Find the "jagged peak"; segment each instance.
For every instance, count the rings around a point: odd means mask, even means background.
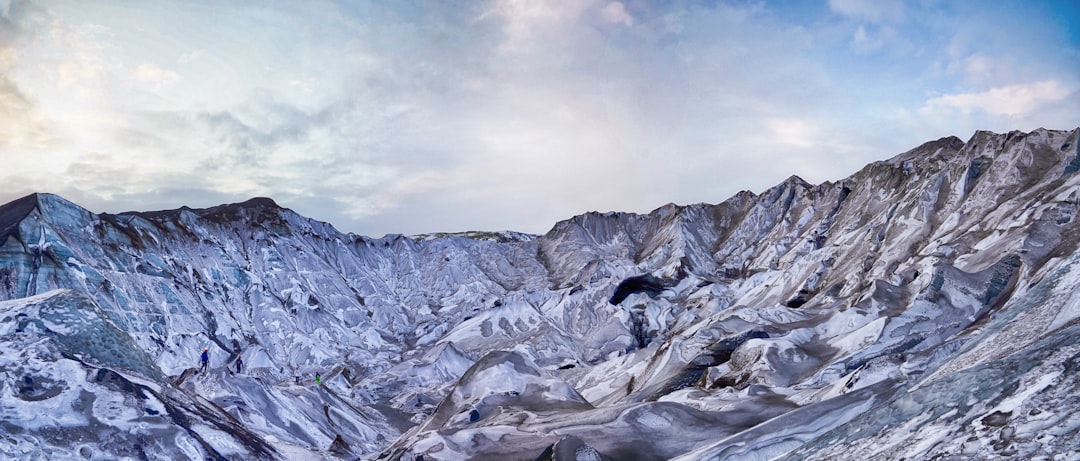
[[[4,239],[18,228],[19,223],[38,207],[39,201],[38,194],[34,193],[23,197],[10,202],[0,207],[0,239]]]
[[[82,207],[56,194],[51,193],[35,192],[15,200],[4,205],[0,206],[2,208],[15,203],[22,203],[22,206],[29,202],[33,202],[35,206],[54,207],[76,208],[83,211]]]
[[[0,242],[18,228],[20,222],[36,210],[45,214],[52,210],[59,209],[70,209],[82,213],[90,213],[80,206],[58,195],[47,193],[32,193],[0,206]],[[45,212],[40,211],[45,208]]]
[[[37,207],[40,200],[45,194],[39,193],[32,193],[11,201],[6,204],[0,206],[0,211],[5,211],[9,209],[18,208],[22,209],[24,208],[31,209]]]
[[[263,207],[274,208],[281,208],[273,199],[266,197],[254,197],[246,201],[234,205],[247,208]]]
[[[815,187],[797,175],[792,175],[779,183],[767,189],[759,195],[766,197],[775,197],[779,194],[783,194],[787,191],[794,189],[810,189]]]
[[[1032,138],[1042,140],[1047,138],[1060,136],[1067,137],[1079,131],[1080,127],[1066,130],[1050,129],[1042,127],[1026,132],[1021,130],[1012,130],[1006,133],[999,133],[988,130],[977,130],[967,142],[970,146],[982,141],[993,141],[1003,143],[1016,140],[1017,141]]]
[[[911,160],[920,158],[925,159],[942,153],[947,154],[954,154],[960,152],[967,143],[955,136],[946,136],[935,140],[926,142],[916,147],[883,162],[874,162],[892,165],[899,165]],[[867,166],[872,166],[873,164]]]
[[[812,185],[799,176],[793,174],[784,180],[781,184],[787,184],[794,185],[807,188],[812,187]]]
[[[204,209],[192,210],[198,214],[204,216],[242,210],[251,210],[255,211],[268,210],[282,211],[287,209],[280,206],[272,199],[265,197],[255,197],[243,202],[233,203],[220,205]]]
[[[592,230],[599,226],[603,226],[608,225],[629,219],[640,218],[642,215],[636,213],[611,211],[605,212],[589,211],[558,222],[544,235],[550,237],[554,235],[565,231],[569,228],[575,227],[579,227],[583,229]]]
[[[660,216],[660,217],[676,215],[680,214],[687,206],[680,205],[670,202],[653,210],[648,214],[651,216]]]
[[[224,204],[205,208],[192,208],[185,205],[178,208],[152,211],[129,211],[118,214],[125,215],[136,215],[147,219],[158,220],[167,220],[175,218],[185,211],[193,213],[200,217],[235,214],[244,210],[259,211],[267,210],[280,211],[289,210],[277,204],[273,199],[265,197],[255,197],[242,202]]]

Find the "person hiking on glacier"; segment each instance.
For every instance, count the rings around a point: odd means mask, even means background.
[[[317,385],[321,385],[321,374],[318,372],[316,372],[315,377],[315,381]]]
[[[207,369],[209,359],[208,348],[204,348],[201,354],[201,367],[200,372],[205,373]]]
[[[236,372],[241,374],[243,365],[242,355],[238,355],[236,361],[235,360]]]

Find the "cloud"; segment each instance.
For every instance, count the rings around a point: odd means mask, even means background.
[[[4,69],[8,67],[0,65],[0,149],[25,150],[31,149],[38,150],[47,149],[55,145],[56,139],[41,115],[35,103],[21,90],[17,84],[4,73]],[[11,51],[0,47],[0,60],[9,61],[13,60]]]
[[[998,66],[995,60],[982,53],[975,53],[960,61],[958,64],[964,77],[965,81],[978,84],[987,82],[999,75],[995,70]]]
[[[1046,80],[1035,82],[1009,85],[993,88],[980,92],[948,94],[928,99],[919,112],[925,115],[945,113],[956,111],[966,115],[976,112],[984,112],[991,115],[1015,117],[1021,117],[1033,114],[1043,106],[1061,101],[1073,94],[1078,89],[1069,86],[1057,80]]]
[[[134,71],[134,78],[139,81],[150,84],[153,89],[157,91],[174,85],[183,79],[181,75],[171,70],[161,68],[151,64],[139,64]]]
[[[139,171],[138,165],[134,164],[130,157],[113,155],[99,152],[90,152],[79,156],[69,165],[63,175],[64,179],[63,186],[71,189],[92,191],[105,199],[111,199],[116,196],[130,195],[153,187],[147,187],[146,181],[156,181],[161,178],[152,175],[148,177],[145,171]]]
[[[627,12],[623,3],[615,1],[607,4],[601,11],[601,15],[603,19],[611,23],[620,24],[627,26],[633,26],[634,22],[634,18]]]
[[[3,42],[13,40],[10,38],[5,40],[0,39],[0,149],[24,150],[29,149],[43,150],[52,147],[55,143],[54,135],[43,119],[37,105],[8,74],[17,67],[18,59],[17,53]],[[7,28],[13,36],[14,31],[0,23],[0,29]]]
[[[884,26],[872,30],[861,24],[853,34],[851,46],[854,51],[861,53],[869,53],[877,51],[883,48],[890,43],[896,43],[898,38],[896,30],[892,27]]]
[[[820,128],[811,122],[803,120],[791,118],[773,118],[766,120],[766,125],[775,139],[782,144],[800,148],[808,148],[821,145]]]
[[[110,46],[108,40],[109,30],[105,27],[93,24],[73,25],[59,21],[51,21],[49,33],[40,35],[39,40],[52,42],[38,46],[54,46],[64,52],[44,58],[44,64],[53,66],[55,83],[63,90],[76,92],[87,96],[94,86],[106,78],[116,63],[110,61],[107,56]]]
[[[829,0],[829,7],[836,13],[859,20],[867,21],[873,23],[895,23],[905,21],[906,9],[903,0]]]
[[[205,53],[201,50],[193,50],[191,51],[184,52],[178,56],[176,60],[177,64],[182,65],[186,65],[194,63],[204,58]]]
[[[906,14],[906,7],[902,0],[829,0],[829,7],[833,12],[859,22],[858,26],[852,34],[849,44],[854,53],[869,54],[888,49],[906,54],[915,49],[911,42],[899,32],[898,27],[905,22]]]
[[[580,31],[577,26],[577,22],[589,5],[585,2],[578,2],[515,0],[496,0],[491,2],[489,8],[476,18],[479,24],[492,23],[500,30],[502,37],[497,43],[499,63],[498,69],[513,72],[527,70],[523,67],[538,64],[546,66],[559,65],[573,55],[571,47],[576,46]]]
[[[31,149],[40,150],[47,149],[55,145],[56,139],[40,112],[36,102],[9,76],[18,66],[19,56],[13,45],[23,31],[15,20],[0,13],[0,149],[25,150]],[[24,9],[21,5],[14,5],[14,15],[19,16],[19,10]],[[10,10],[1,13],[12,13]]]

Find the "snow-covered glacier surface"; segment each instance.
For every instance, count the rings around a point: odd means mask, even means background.
[[[0,208],[0,459],[519,459],[523,460],[724,459],[1080,459],[1080,223],[1079,129],[942,138],[863,169],[842,181],[811,185],[795,176],[760,194],[744,192],[718,204],[667,205],[648,214],[590,213],[559,222],[544,236],[491,232],[372,238],[343,233],[263,199],[208,208],[97,215],[54,195],[34,194]],[[205,371],[198,368],[202,349],[211,357]]]

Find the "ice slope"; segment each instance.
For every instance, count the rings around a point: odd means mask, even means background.
[[[431,344],[446,331],[446,326],[499,303],[498,296],[529,286],[528,265],[508,263],[507,257],[527,250],[531,237],[512,233],[412,240],[397,235],[375,240],[337,233],[329,225],[305,219],[264,199],[209,209],[94,215],[55,195],[35,194],[0,208],[4,228],[0,288],[5,298],[18,299],[58,288],[69,288],[90,295],[113,323],[125,332],[132,349],[146,351],[159,374],[232,413],[234,418],[279,441],[325,451],[338,436],[358,455],[384,446],[410,424],[410,415],[391,407],[393,395],[378,381],[375,395],[353,387],[358,380],[397,367],[407,370],[388,379],[411,376],[417,345]],[[316,372],[322,373],[328,385],[314,394],[282,388],[294,384],[294,370],[310,385]],[[203,347],[211,348],[212,378],[188,378]],[[441,386],[464,371],[470,363],[446,367],[434,379]],[[241,353],[249,370],[242,377],[229,375],[226,370]],[[426,391],[432,383],[421,380],[411,386]]]
[[[959,377],[973,368],[1001,366],[995,361],[1018,354],[1042,361],[1037,370],[1070,368],[1067,353],[1045,358],[1044,340],[1058,346],[1067,335],[1057,330],[1074,319],[1077,302],[1064,290],[1041,303],[1041,324],[1029,318],[1004,321],[1022,334],[987,336],[988,323],[1008,313],[1076,253],[1078,188],[1077,132],[1038,131],[1030,133],[978,133],[968,142],[947,138],[926,144],[890,160],[873,164],[842,181],[811,186],[795,177],[759,195],[743,193],[722,204],[662,208],[647,216],[593,213],[562,222],[539,241],[540,253],[555,287],[616,294],[619,282],[648,273],[654,282],[639,290],[572,322],[626,348],[604,356],[582,356],[573,369],[552,371],[577,389],[597,410],[561,412],[555,419],[589,421],[591,412],[627,411],[645,402],[666,402],[734,419],[749,404],[772,420],[727,433],[708,421],[669,420],[674,434],[710,433],[713,443],[656,432],[686,459],[769,459],[796,455],[824,459],[891,459],[967,453],[971,456],[1025,459],[1032,454],[1074,456],[1070,410],[1026,434],[1027,451],[1016,449],[1016,429],[982,432],[979,447],[947,445],[944,428],[966,428],[971,418],[951,415],[930,430],[917,431],[922,413],[967,398],[982,381]],[[1022,402],[1048,392],[1075,402],[1066,381],[1032,373],[1005,377],[974,394],[990,402]],[[556,431],[527,413],[513,426],[519,459],[534,459],[542,451],[521,441],[522,437],[552,449],[560,434],[576,437],[602,456],[618,459],[624,447],[604,445],[580,435],[586,428]],[[460,456],[431,437],[453,440],[464,429],[446,427],[401,438],[385,457],[413,450],[438,459]],[[604,434],[595,440],[620,440],[625,447],[643,438],[627,425],[608,418],[582,425]],[[908,412],[879,424],[879,439],[863,440],[858,417],[898,406]],[[936,372],[951,377],[929,394],[942,399],[913,408],[906,395],[919,392],[921,381]],[[472,439],[472,453],[514,460],[493,441],[511,437],[489,428],[486,437]],[[544,310],[563,318],[576,307],[551,300]],[[1035,437],[1057,438],[1061,443],[1034,450]],[[661,459],[672,455],[634,448],[639,457]],[[982,347],[966,353],[971,338],[984,338]],[[1000,414],[989,421],[1010,427]],[[617,330],[633,339],[619,344]],[[1026,379],[1036,388],[1016,387]],[[814,451],[819,442],[829,451]]]
[[[5,459],[227,459],[274,458],[277,452],[254,433],[212,407],[205,405],[168,386],[146,353],[133,346],[129,337],[115,326],[91,300],[81,293],[69,290],[59,290],[28,298],[0,302],[0,417],[0,452]]]
[[[424,459],[628,459],[767,459],[789,457],[816,459],[887,459],[957,454],[979,457],[1071,456],[1075,396],[1070,337],[1080,309],[1074,296],[1080,174],[1077,131],[1038,130],[935,140],[836,182],[811,185],[795,176],[760,194],[743,192],[717,205],[664,206],[649,214],[590,213],[558,223],[543,237],[506,232],[368,238],[340,232],[262,199],[211,208],[95,215],[59,197],[38,193],[0,207],[0,298],[17,303],[57,288],[83,294],[141,355],[142,370],[125,371],[238,425],[270,449],[253,456]],[[209,375],[191,374],[204,346],[213,351]],[[55,445],[26,441],[22,449],[39,455]],[[240,375],[227,371],[239,353],[249,368]],[[1044,408],[1051,397],[1067,403],[1053,412]],[[311,386],[314,372],[322,373],[325,386]],[[63,416],[69,407],[59,404],[48,413]],[[67,360],[50,356],[41,369]],[[959,434],[976,441],[957,446]]]

